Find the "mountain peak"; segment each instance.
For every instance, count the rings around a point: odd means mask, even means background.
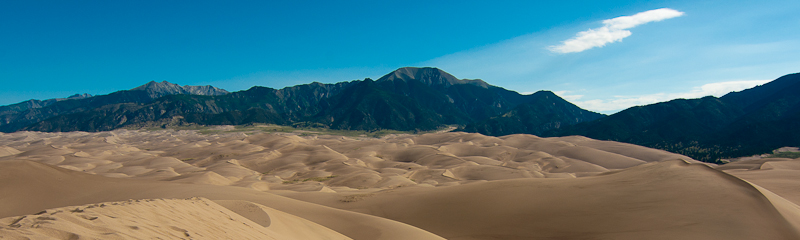
[[[203,95],[213,96],[218,95],[224,95],[229,93],[228,91],[208,85],[202,86],[190,86],[188,85],[182,86],[165,81],[159,82],[151,81],[143,85],[130,90],[133,91],[145,91],[149,94],[151,98],[156,98],[168,95],[180,94]]]
[[[132,90],[142,90],[146,91],[150,90],[169,89],[179,89],[182,87],[179,85],[175,84],[165,81],[159,82],[153,81],[151,81],[147,83],[138,87],[131,89]]]
[[[398,80],[402,81],[417,80],[430,86],[438,85],[439,86],[448,87],[453,85],[466,84],[474,85],[479,87],[488,88],[489,85],[483,81],[479,79],[472,80],[468,79],[459,79],[452,75],[440,69],[431,67],[424,67],[420,68],[416,67],[402,67],[378,79],[377,81],[394,81]]]
[[[549,90],[540,90],[536,92],[531,95],[538,95],[555,96],[559,96],[553,92]]]
[[[70,96],[66,99],[80,99],[85,98],[92,97],[92,95],[87,93],[82,93],[84,94],[75,94],[71,96]]]

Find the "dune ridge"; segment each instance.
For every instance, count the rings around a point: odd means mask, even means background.
[[[779,196],[796,204],[800,204],[800,166],[800,159],[778,158],[764,158],[760,159],[754,159],[729,163],[715,168],[729,174],[745,180],[755,185],[763,188]]]

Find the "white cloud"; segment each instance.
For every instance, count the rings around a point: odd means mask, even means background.
[[[576,101],[582,98],[583,98],[584,95],[566,95],[571,92],[573,91],[553,91],[553,93],[557,95],[566,100],[571,102]]]
[[[608,43],[617,42],[631,35],[630,31],[626,30],[643,24],[682,16],[684,13],[679,11],[667,8],[662,8],[638,13],[631,16],[623,16],[602,21],[605,26],[580,32],[575,37],[562,42],[562,44],[548,47],[551,52],[564,53],[579,52],[596,47],[600,47],[604,46]]]
[[[713,83],[703,85],[699,87],[700,91],[692,91],[695,92],[703,93],[700,97],[704,96],[711,95],[719,97],[730,92],[735,91],[739,91],[761,85],[771,81],[772,80],[746,80],[742,81],[733,81]]]
[[[584,97],[584,95],[563,95],[561,97],[568,101],[576,101]]]
[[[606,113],[612,113],[634,106],[651,104],[681,98],[687,99],[692,98],[700,98],[706,96],[712,96],[719,97],[733,91],[739,91],[757,86],[768,82],[771,80],[745,80],[743,81],[731,81],[711,83],[692,88],[692,91],[681,93],[661,93],[633,96],[615,96],[611,99],[595,99],[582,101],[578,101],[580,97],[574,101],[567,98],[567,96],[562,96],[580,107],[588,110]],[[569,91],[559,91],[566,94]],[[583,96],[581,95],[572,95],[575,96]]]

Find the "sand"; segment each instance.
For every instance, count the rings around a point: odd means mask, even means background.
[[[170,239],[271,239],[275,240],[332,239],[352,239],[312,222],[254,203],[243,201],[220,201],[226,207],[204,198],[192,198],[190,199],[150,199],[103,203],[50,209],[35,214],[0,219],[0,237],[14,239],[155,239],[159,238]]]
[[[690,164],[677,160],[643,165],[610,174],[574,179],[517,179],[476,183],[439,189],[425,188],[406,188],[359,196],[318,193],[287,192],[282,194],[297,199],[393,219],[417,226],[448,239],[795,239],[799,237],[796,223],[785,218],[799,216],[794,205],[776,196],[770,199],[749,183],[699,164]],[[784,212],[777,210],[774,201],[781,201]]]
[[[30,160],[86,173],[117,178],[127,178],[226,186],[242,186],[262,191],[266,190],[323,191],[349,192],[369,189],[374,190],[423,184],[427,186],[453,186],[480,180],[495,180],[515,178],[570,178],[593,175],[617,169],[622,169],[650,162],[673,159],[693,160],[684,156],[638,146],[573,137],[563,138],[540,138],[530,135],[512,135],[500,138],[464,133],[441,133],[420,135],[393,135],[378,139],[373,138],[359,139],[337,136],[299,136],[291,134],[200,134],[195,131],[140,131],[118,130],[113,132],[90,133],[81,132],[59,133],[22,132],[0,135],[0,159]]]
[[[152,238],[179,239],[186,235],[236,239],[412,239],[799,239],[800,199],[800,164],[788,159],[762,160],[717,166],[698,162],[685,156],[629,144],[579,137],[542,138],[531,135],[488,136],[466,133],[434,133],[419,135],[391,135],[381,138],[351,137],[306,134],[237,132],[203,134],[197,131],[150,131],[118,130],[98,133],[73,132],[65,133],[20,132],[0,135],[0,216],[3,220],[0,236],[47,236],[69,240],[70,235],[99,239],[111,235],[124,239]],[[101,205],[109,207],[92,208],[96,216],[117,216],[104,222],[86,220],[64,209]],[[42,210],[56,214],[46,220],[37,220]],[[241,231],[240,235],[213,235],[221,232]],[[140,223],[136,232],[126,220]],[[205,226],[225,222],[214,231]],[[169,230],[171,225],[184,230]]]
[[[248,188],[224,186],[163,182],[159,181],[104,177],[51,166],[31,161],[10,161],[0,161],[0,197],[0,217],[6,217],[35,214],[44,209],[137,199],[164,199],[202,197],[216,201],[221,200],[247,201],[263,205],[310,221],[354,239],[406,239],[409,235],[415,239],[443,239],[435,235],[415,227],[388,219],[323,206],[282,197],[277,195]]]
[[[774,158],[764,158],[734,162],[719,166],[718,169],[722,170],[734,176],[741,178],[765,188],[778,195],[796,204],[800,204],[800,159]]]

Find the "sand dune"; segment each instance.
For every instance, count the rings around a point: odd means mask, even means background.
[[[12,239],[265,239],[282,240],[329,239],[352,239],[312,222],[253,203],[242,201],[220,201],[223,206],[202,197],[182,200],[162,199],[132,200],[120,202],[110,202],[50,209],[31,215],[9,217],[0,219],[0,237]]]
[[[682,161],[668,161],[639,166],[615,173],[575,179],[518,179],[485,182],[444,188],[402,188],[358,196],[338,194],[286,192],[281,194],[297,199],[388,218],[414,225],[449,239],[798,239],[797,206],[777,196],[768,197],[746,182],[699,164],[688,164]],[[776,201],[782,210],[777,210]]]
[[[97,203],[119,201],[130,199],[148,199],[201,197],[213,200],[227,200],[246,201],[259,204],[302,218],[331,229],[353,239],[428,239],[443,239],[437,236],[415,227],[388,219],[316,205],[246,188],[195,184],[186,184],[122,178],[109,178],[50,166],[30,161],[19,161],[9,160],[0,162],[0,200],[0,217],[9,217],[34,214],[44,209],[48,209]],[[226,201],[222,205],[231,206]]]
[[[193,131],[140,131],[118,130],[99,133],[55,133],[21,132],[0,135],[0,159],[32,160],[73,170],[111,177],[160,180],[202,184],[244,186],[260,190],[273,189],[304,191],[352,191],[364,189],[380,189],[421,184],[433,186],[452,186],[479,180],[494,180],[516,178],[568,178],[593,175],[615,169],[622,169],[654,161],[674,159],[694,160],[684,156],[628,144],[600,141],[577,137],[555,138],[540,138],[530,135],[512,135],[500,138],[464,133],[442,133],[419,135],[393,135],[378,139],[356,139],[338,136],[299,136],[291,134],[252,134],[236,133],[203,135]]]
[[[695,161],[682,155],[677,154],[658,149],[654,149],[626,143],[610,141],[605,141],[597,140],[581,136],[569,136],[565,137],[559,137],[549,138],[547,139],[562,141],[572,143],[579,146],[583,146],[626,156],[648,162],[665,161],[667,160],[682,159],[695,163],[700,163],[699,161]]]
[[[226,220],[231,224],[218,227],[232,232],[246,224],[253,227],[233,239],[261,236],[282,239],[690,239],[799,239],[800,215],[800,161],[787,159],[745,161],[718,166],[700,163],[684,156],[634,145],[579,137],[542,138],[530,135],[494,137],[465,133],[438,133],[418,135],[391,135],[381,138],[242,132],[203,134],[196,131],[144,131],[118,130],[110,132],[90,133],[79,132],[61,133],[20,132],[0,135],[0,216],[5,223],[26,215],[23,225],[3,224],[0,236],[76,236],[100,238],[110,231],[126,239],[136,233],[125,221],[137,221],[143,236],[181,237],[184,232],[211,235],[203,225]],[[129,217],[99,222],[82,219],[64,207],[102,203],[110,207],[96,208],[96,215]],[[210,219],[186,222],[192,226],[178,226],[179,219],[200,214]],[[37,225],[40,210],[57,215],[42,225]],[[181,212],[172,218],[158,219],[167,212]],[[32,226],[50,226],[53,230],[36,229]],[[186,231],[169,231],[169,225]],[[223,216],[237,216],[235,222]]]
[[[796,204],[800,205],[800,159],[774,158],[764,158],[758,159],[734,162],[717,167],[717,169],[723,170],[728,173],[763,187],[776,194]]]

